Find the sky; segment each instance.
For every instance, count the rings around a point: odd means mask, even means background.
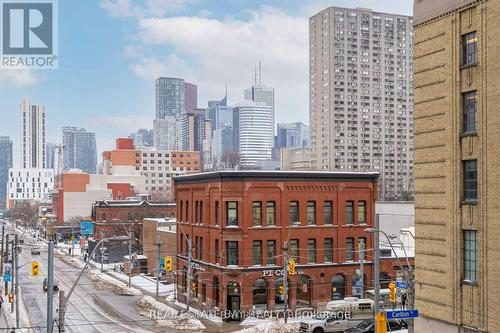
[[[255,66],[262,62],[262,83],[275,88],[276,100],[276,122],[290,122],[301,121],[308,124],[308,18],[329,6],[370,8],[376,11],[412,15],[412,0],[313,0],[309,1],[293,0],[271,1],[251,0],[59,0],[59,67],[55,70],[38,70],[24,71],[0,70],[0,136],[7,135],[14,139],[16,154],[20,131],[20,102],[23,97],[31,97],[33,104],[45,104],[47,116],[47,142],[61,143],[62,126],[79,126],[96,133],[98,150],[113,149],[116,137],[125,137],[140,128],[152,128],[154,113],[154,79],[159,76],[180,77],[198,86],[198,107],[206,107],[208,100],[221,100],[227,82],[229,104],[235,104],[243,100],[243,90],[253,84]]]

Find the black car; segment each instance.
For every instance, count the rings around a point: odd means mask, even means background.
[[[375,324],[374,320],[367,320],[359,324],[355,327],[347,330],[346,332],[349,333],[374,333],[375,331]],[[387,321],[387,331],[389,332],[404,329],[403,325],[398,321],[390,320],[391,321]]]
[[[43,287],[44,291],[47,291],[48,287],[48,283],[47,278],[44,278],[43,283]],[[54,290],[58,290],[59,289],[59,285],[58,281],[54,279],[53,284],[53,288]]]

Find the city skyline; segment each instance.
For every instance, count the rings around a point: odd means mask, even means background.
[[[126,136],[140,128],[152,128],[151,122],[154,117],[154,76],[178,76],[198,86],[198,106],[206,107],[208,100],[218,99],[228,83],[228,104],[233,105],[241,101],[243,91],[253,80],[255,64],[261,60],[264,74],[263,82],[276,89],[276,123],[301,121],[308,125],[307,53],[308,37],[308,16],[330,5],[368,7],[378,10],[411,15],[411,0],[394,5],[391,1],[374,2],[370,1],[310,1],[306,7],[298,1],[287,2],[286,6],[262,1],[252,2],[251,7],[246,2],[234,1],[230,5],[200,1],[176,8],[146,8],[145,14],[139,17],[132,11],[114,1],[64,3],[60,5],[61,18],[61,52],[64,56],[57,71],[0,72],[0,109],[4,116],[16,111],[20,98],[28,96],[46,106],[49,122],[47,142],[58,142],[57,132],[67,124],[82,127],[96,133],[98,152],[112,147],[114,138]],[[220,37],[204,42],[191,35],[182,35],[183,42],[169,35],[157,40],[157,33],[169,25],[176,31],[186,30],[186,24],[211,32],[220,30]],[[230,62],[220,46],[206,53],[206,45],[217,41],[233,43],[232,50],[240,55]],[[5,131],[0,134],[13,137],[16,152],[19,139],[15,129],[19,125],[14,117],[6,117]],[[95,28],[83,31],[84,22],[77,12],[95,13]],[[81,40],[90,40],[91,46],[102,45],[92,56],[83,57],[83,48],[90,45],[79,45]],[[239,40],[244,29],[250,29],[250,40]],[[186,51],[194,43],[200,43],[200,50]],[[270,33],[279,27],[282,32],[276,36]],[[154,27],[152,17],[164,26]],[[254,49],[242,48],[237,48],[248,43]],[[141,36],[135,45],[132,36]],[[63,96],[57,93],[62,90],[70,92]],[[219,52],[221,59],[214,59]],[[163,62],[157,59],[168,59]]]

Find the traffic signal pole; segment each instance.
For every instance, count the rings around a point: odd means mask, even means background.
[[[54,254],[54,245],[53,238],[52,236],[48,244],[48,264],[47,299],[47,332],[52,333],[53,329],[53,278],[54,270],[53,272]]]
[[[284,251],[283,256],[283,282],[285,294],[284,297],[285,308],[284,317],[284,322],[287,323],[288,315],[288,260],[288,242],[284,240],[284,244],[283,251]]]
[[[160,262],[161,261],[160,256],[161,256],[160,251],[160,247],[161,245],[159,236],[158,236],[156,245],[157,247],[157,273],[156,278],[157,276],[156,287],[156,299],[158,302],[159,296],[159,287],[160,271],[161,267]]]
[[[15,297],[16,317],[16,328],[18,329],[20,326],[20,322],[19,303],[19,270],[18,272],[19,267],[18,262],[18,254],[19,250],[18,245],[18,236],[16,233],[15,238],[15,245],[14,249],[15,257]]]

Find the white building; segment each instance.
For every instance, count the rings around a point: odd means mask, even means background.
[[[33,105],[30,98],[23,98],[20,105],[21,115],[22,145],[21,164],[22,168],[29,169],[31,168],[40,169],[46,168],[45,131],[46,123],[45,105]]]
[[[242,166],[249,167],[256,167],[257,161],[272,160],[273,130],[273,108],[262,102],[254,102],[249,100],[245,100],[236,106],[233,110],[234,121],[233,121],[235,141],[236,148],[239,152]]]
[[[153,145],[156,149],[165,150],[163,149],[172,150],[176,150],[181,149],[182,145],[182,119],[171,116],[166,116],[166,119],[158,118],[154,119],[153,134]]]
[[[8,206],[11,207],[10,201],[11,202],[15,200],[23,201],[27,201],[50,202],[50,195],[54,186],[54,169],[43,169],[33,168],[25,169],[11,168],[9,171],[9,175],[7,189],[7,194]]]

